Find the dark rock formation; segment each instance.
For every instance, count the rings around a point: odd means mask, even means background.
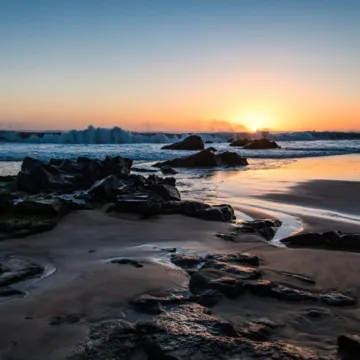
[[[54,216],[58,216],[66,214],[68,210],[66,203],[62,201],[58,198],[48,198],[50,199],[42,198],[28,198],[28,199],[16,201],[13,206],[13,212],[18,215],[22,214],[23,215],[35,215]]]
[[[340,335],[337,340],[339,351],[346,354],[347,355],[347,359],[352,359],[354,360],[359,358],[360,352],[360,336],[358,335],[344,334],[346,335]]]
[[[264,138],[263,139],[255,140],[252,141],[245,145],[244,144],[244,149],[273,149],[280,148],[280,147],[276,142],[268,140],[269,139]]]
[[[329,231],[331,232],[317,233],[303,233],[291,236],[280,241],[289,247],[297,247],[318,248],[322,248],[330,250],[360,251],[360,234],[346,234],[339,231]]]
[[[283,223],[279,220],[275,219],[263,219],[259,220],[249,221],[243,223],[240,228],[241,231],[246,232],[257,232],[263,236],[266,240],[272,240],[274,237],[278,229],[282,224]]]
[[[239,264],[245,264],[250,265],[257,266],[261,263],[260,262],[258,257],[254,255],[246,253],[233,253],[229,254],[210,254],[206,256],[205,260],[214,260],[222,262],[232,263]]]
[[[233,141],[230,144],[230,146],[237,147],[243,147],[251,142],[250,140],[246,139],[242,139],[240,140],[241,139]]]
[[[246,158],[242,157],[236,153],[231,152],[227,152],[215,153],[208,149],[202,151],[195,154],[184,157],[178,158],[171,160],[154,164],[155,167],[161,167],[165,166],[190,168],[195,167],[206,167],[229,166],[243,166],[248,165]]]
[[[171,254],[171,262],[183,269],[189,273],[193,273],[197,271],[200,265],[203,261],[202,257],[196,254],[186,253],[173,253],[175,254]]]
[[[205,144],[212,144],[214,142],[212,141],[207,140],[206,142],[205,140]]]
[[[181,200],[181,196],[177,188],[171,185],[165,184],[161,184],[157,185],[151,186],[151,191],[161,197],[163,200],[167,201],[176,200],[174,201],[179,201]]]
[[[203,150],[204,148],[204,143],[201,137],[196,135],[191,135],[184,139],[183,141],[168,145],[163,146],[162,149],[175,150]]]

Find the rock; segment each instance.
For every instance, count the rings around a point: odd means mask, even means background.
[[[173,263],[177,266],[189,272],[193,272],[197,270],[203,261],[203,258],[196,254],[186,253],[188,254],[182,253],[174,253],[176,254],[171,254],[170,258],[172,263]]]
[[[181,200],[181,196],[179,192],[176,187],[170,185],[164,184],[160,184],[162,185],[157,185],[151,186],[151,191],[160,196],[163,200],[168,201],[174,200],[175,201],[179,201]]]
[[[166,175],[173,175],[178,174],[178,172],[172,168],[168,166],[164,166],[160,168],[161,172]]]
[[[280,147],[276,142],[268,140],[269,139],[264,138],[263,139],[255,140],[252,141],[245,145],[244,144],[244,149],[273,149],[280,148]]]
[[[2,238],[17,237],[23,237],[42,232],[49,231],[56,226],[58,221],[58,217],[40,216],[35,216],[31,215],[25,216],[16,215],[7,213],[0,216],[0,231],[6,234]]]
[[[22,291],[9,287],[0,287],[0,297],[8,297],[21,296],[25,296],[25,292],[24,294]]]
[[[163,146],[162,149],[177,150],[203,150],[204,148],[204,143],[201,137],[196,135],[191,135],[184,139],[183,141],[168,145]]]
[[[58,216],[64,215],[68,212],[68,208],[65,202],[61,201],[60,199],[54,198],[48,198],[50,199],[42,198],[28,198],[28,199],[16,201],[13,206],[13,211],[15,214],[32,215]]]
[[[257,232],[262,235],[265,239],[269,241],[273,239],[278,229],[282,224],[281,220],[275,219],[262,219],[260,220],[248,221],[243,223],[240,228],[241,231],[246,232]]]
[[[284,276],[292,278],[311,285],[315,285],[316,281],[308,277],[302,275],[286,272],[277,271],[275,272],[281,275],[285,275]]]
[[[281,284],[277,284],[272,282],[268,280],[259,280],[257,281],[249,281],[244,284],[245,288],[249,290],[255,294],[255,295],[272,297],[276,298],[280,300],[289,301],[308,301],[321,302],[331,306],[350,306],[356,304],[355,299],[335,291],[327,293],[316,293],[287,286]]]
[[[120,188],[123,184],[124,185],[117,177],[113,175],[110,175],[105,178],[96,182],[88,191],[94,198],[104,200],[112,201],[116,199],[117,195],[121,194],[120,193],[119,186]]]
[[[209,268],[203,268],[198,271],[192,274],[190,278],[189,286],[191,291],[195,294],[201,293],[205,290],[211,289],[216,290],[222,294],[229,298],[237,298],[244,290],[243,284],[241,280],[235,276],[230,276],[232,275],[222,271]]]
[[[17,180],[17,190],[24,191],[33,194],[39,193],[43,191],[56,190],[64,191],[73,189],[73,185],[63,177],[58,168],[51,165],[37,164],[32,167],[30,165],[26,165],[23,169],[30,169],[27,171],[23,170],[18,173]]]
[[[120,258],[122,259],[116,259],[109,261],[113,264],[117,264],[121,265],[124,264],[128,264],[133,266],[137,268],[141,268],[145,266],[140,262],[134,259],[124,258]]]
[[[196,304],[184,304],[176,307],[155,317],[151,320],[138,323],[136,327],[143,350],[148,359],[191,360],[202,359],[206,360],[227,359],[240,359],[253,360],[257,359],[290,360],[334,360],[333,356],[321,356],[305,348],[301,348],[278,341],[264,342],[258,342],[241,336],[232,324],[217,317],[210,315],[208,309]]]
[[[40,265],[27,259],[13,256],[8,256],[0,258],[0,287],[11,285],[17,282],[22,281],[31,277],[39,276],[43,272],[44,268]]]
[[[57,195],[56,194],[55,199],[59,199],[60,201],[64,203],[69,210],[90,210],[93,208],[92,207],[90,203],[90,197],[86,194],[79,194],[73,193],[75,194],[67,194]]]
[[[256,322],[247,322],[244,327],[240,329],[239,334],[240,335],[246,338],[257,341],[264,341],[268,339],[272,332],[272,328],[264,324]]]
[[[210,254],[205,257],[205,261],[212,260],[214,260],[222,262],[226,262],[244,264],[252,265],[257,266],[260,264],[259,258],[257,256],[246,253],[232,253],[230,254]]]
[[[340,335],[337,340],[338,347],[341,352],[345,352],[347,354],[351,356],[353,356],[353,360],[358,359],[360,352],[360,336],[358,335],[347,334],[343,335]]]
[[[164,185],[162,184],[174,186],[176,185],[176,179],[172,177],[169,177],[161,178],[155,175],[150,175],[147,179],[147,184],[151,186],[156,185]]]
[[[246,139],[242,139],[240,140],[241,139],[233,141],[230,144],[230,146],[235,147],[243,147],[251,142],[250,140]]]
[[[134,324],[128,322],[124,320],[120,319],[119,321],[118,319],[119,333],[124,334],[132,334],[136,332],[136,328],[135,328]]]
[[[211,141],[208,140],[203,143],[207,144],[211,144],[215,142]]]
[[[26,156],[23,161],[21,167],[21,171],[29,172],[29,171],[35,167],[43,164],[40,160],[36,159]]]
[[[335,250],[360,251],[360,234],[346,234],[339,231],[328,231],[330,232],[318,233],[303,233],[291,236],[280,241],[289,247],[299,247],[320,248],[324,248],[330,250]]]
[[[195,154],[175,159],[157,163],[152,166],[159,167],[168,166],[177,168],[178,167],[190,168],[195,167],[195,168],[202,167],[232,166],[243,166],[248,165],[247,160],[239,155],[235,153],[229,152],[215,153],[208,149],[206,149]]]
[[[229,205],[222,204],[224,205],[217,205],[209,207],[195,211],[185,211],[185,214],[189,216],[200,218],[204,220],[215,221],[228,222],[232,222],[235,218],[234,212],[233,208]]]
[[[5,176],[0,175],[0,183],[11,183],[15,181],[16,180],[16,176],[7,175]]]
[[[189,302],[194,302],[206,307],[211,307],[215,305],[224,298],[223,297],[223,296],[219,291],[211,289],[212,290],[205,290],[205,291],[195,295],[190,295],[189,299]]]

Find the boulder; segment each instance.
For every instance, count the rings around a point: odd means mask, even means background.
[[[168,166],[173,167],[182,167],[186,168],[199,167],[206,167],[229,166],[244,166],[248,164],[246,159],[235,153],[230,152],[216,153],[208,149],[202,151],[195,154],[184,157],[178,158],[171,160],[154,164],[153,166],[158,167]]]
[[[203,143],[207,144],[211,144],[215,142],[208,140]]]
[[[191,209],[185,209],[184,214],[188,216],[200,218],[204,220],[215,221],[228,222],[232,222],[235,218],[234,212],[233,208],[229,205],[221,204],[223,205],[218,205],[212,206],[197,210]]]
[[[120,193],[119,188],[120,187],[124,185],[117,177],[113,175],[110,175],[105,178],[96,182],[88,191],[88,193],[97,199],[104,200],[112,201],[116,199],[117,195],[121,194]]]
[[[241,139],[233,141],[230,144],[230,146],[235,147],[243,147],[251,142],[250,140],[246,139],[242,139],[240,140]]]
[[[213,147],[208,147],[207,150],[213,152],[217,152],[217,149]]]
[[[175,150],[203,150],[204,148],[204,143],[201,137],[196,135],[191,135],[186,138],[182,141],[170,145],[166,145],[162,147],[162,149]]]
[[[35,167],[43,164],[40,160],[36,159],[26,156],[23,161],[21,167],[21,171],[29,172],[29,171]]]
[[[244,144],[244,149],[274,149],[281,148],[276,142],[268,140],[269,139],[264,138],[263,139],[255,140],[252,141],[245,145]]]
[[[179,192],[176,187],[166,184],[159,184],[161,185],[157,185],[151,186],[151,191],[156,194],[160,196],[163,200],[167,201],[176,200],[174,201],[179,201],[181,200],[181,196]]]
[[[188,272],[189,273],[193,273],[198,270],[200,266],[203,261],[202,257],[196,254],[186,253],[174,253],[173,255],[172,253],[170,258],[172,263]]]

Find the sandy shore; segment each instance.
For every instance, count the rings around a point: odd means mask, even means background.
[[[147,293],[155,295],[187,289],[189,278],[187,273],[169,263],[169,248],[201,254],[218,253],[251,252],[261,258],[260,268],[268,279],[284,284],[320,292],[336,290],[360,300],[360,253],[354,253],[319,250],[279,248],[268,243],[258,235],[239,235],[236,243],[228,242],[215,236],[217,232],[225,233],[231,231],[233,225],[206,221],[174,215],[162,216],[146,220],[130,215],[110,215],[100,210],[75,212],[65,217],[52,232],[0,242],[0,253],[31,258],[49,268],[49,276],[19,284],[18,288],[27,292],[25,297],[2,299],[0,303],[0,358],[4,360],[57,360],[66,359],[80,343],[87,340],[91,326],[119,318],[134,322],[146,317],[129,306],[129,301],[138,294]],[[360,325],[360,310],[358,305],[341,308],[305,302],[287,302],[245,294],[235,300],[223,299],[212,309],[213,313],[231,322],[236,327],[254,317],[265,317],[281,325],[274,336],[289,343],[313,349],[322,354],[336,354],[336,336],[348,332],[358,332]],[[286,187],[283,193],[262,194],[261,199],[276,208],[278,202],[285,205],[279,211],[285,210],[287,204],[310,208],[320,204],[326,208],[352,212],[356,211],[359,200],[359,183],[353,181],[319,180]],[[324,231],[337,229],[345,231],[359,231],[360,227],[356,219],[328,216],[318,212],[294,212],[292,216],[300,219],[304,231]],[[250,206],[235,202],[235,207],[255,219],[274,216],[274,210],[263,207]],[[119,257],[128,257],[141,260],[144,267],[110,264],[109,260]],[[314,280],[314,285],[299,283],[296,279],[278,274],[284,272],[304,275]],[[55,318],[72,315],[77,321],[53,325]],[[320,309],[324,315],[318,318],[310,318],[307,313],[312,309]]]
[[[19,240],[13,240],[0,243],[1,252],[33,258],[56,267],[55,274],[27,285],[27,297],[3,301],[0,305],[0,315],[2,327],[0,342],[1,359],[8,360],[62,359],[71,354],[76,345],[86,339],[91,325],[117,318],[125,318],[133,323],[144,316],[133,311],[128,304],[130,299],[141,293],[159,294],[176,289],[185,289],[188,281],[188,274],[166,263],[166,248],[190,249],[200,253],[207,252],[231,253],[236,252],[250,252],[259,256],[263,262],[262,268],[269,278],[279,279],[273,270],[297,273],[312,277],[316,282],[314,289],[323,291],[335,289],[358,298],[360,297],[360,283],[357,276],[360,271],[360,254],[323,251],[282,249],[270,245],[255,235],[242,235],[239,243],[226,242],[214,236],[218,232],[226,232],[231,225],[204,221],[178,216],[166,216],[153,220],[139,220],[133,217],[112,217],[100,211],[80,211],[67,217],[51,232]],[[357,330],[360,325],[360,312],[357,306],[344,309],[325,308],[330,315],[321,320],[308,319],[305,312],[319,306],[311,304],[287,303],[245,295],[237,300],[223,300],[212,311],[235,324],[245,322],[251,315],[264,316],[284,325],[277,333],[277,337],[294,343],[312,347],[324,352],[334,351],[337,334]],[[129,265],[110,264],[105,260],[122,256],[129,256],[142,259],[145,265],[142,269]],[[70,314],[77,316],[79,321],[72,324],[50,325],[55,317]],[[283,283],[294,282],[286,278],[280,278]]]

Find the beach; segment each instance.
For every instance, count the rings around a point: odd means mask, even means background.
[[[282,230],[269,242],[257,233],[239,233],[234,242],[225,241],[215,234],[232,232],[236,225],[190,218],[180,215],[159,215],[154,218],[142,219],[135,215],[106,213],[103,208],[75,211],[63,218],[53,230],[21,239],[11,239],[0,242],[1,255],[14,255],[35,260],[48,269],[41,277],[18,283],[16,287],[25,292],[26,296],[1,299],[0,316],[3,330],[0,341],[1,359],[8,360],[68,359],[88,342],[92,328],[119,319],[135,323],[152,317],[129,305],[132,299],[142,294],[159,296],[188,290],[189,274],[170,261],[171,252],[200,255],[219,254],[250,253],[260,258],[259,269],[266,279],[288,286],[321,293],[336,291],[356,299],[360,299],[360,283],[358,279],[360,268],[360,253],[314,249],[288,249],[278,241],[282,238],[298,232],[321,232],[333,230],[360,233],[359,206],[359,155],[347,155],[328,158],[300,159],[270,170],[222,171],[197,181],[216,184],[216,196],[208,200],[214,202],[231,204],[236,211],[237,221],[253,219],[278,218],[283,221]],[[224,298],[210,310],[213,315],[230,322],[235,329],[254,318],[267,318],[280,326],[271,337],[273,342],[279,341],[313,351],[321,356],[337,357],[337,337],[344,333],[358,332],[360,324],[359,306],[334,307],[310,301],[283,301],[255,296],[248,292],[235,299]],[[132,263],[119,265],[108,262],[119,258],[130,258],[141,262],[142,268],[134,267]],[[312,283],[305,283],[285,274],[297,274],[311,279]],[[146,359],[146,354],[139,352],[130,359]],[[320,316],[311,317],[311,311],[318,311]]]

